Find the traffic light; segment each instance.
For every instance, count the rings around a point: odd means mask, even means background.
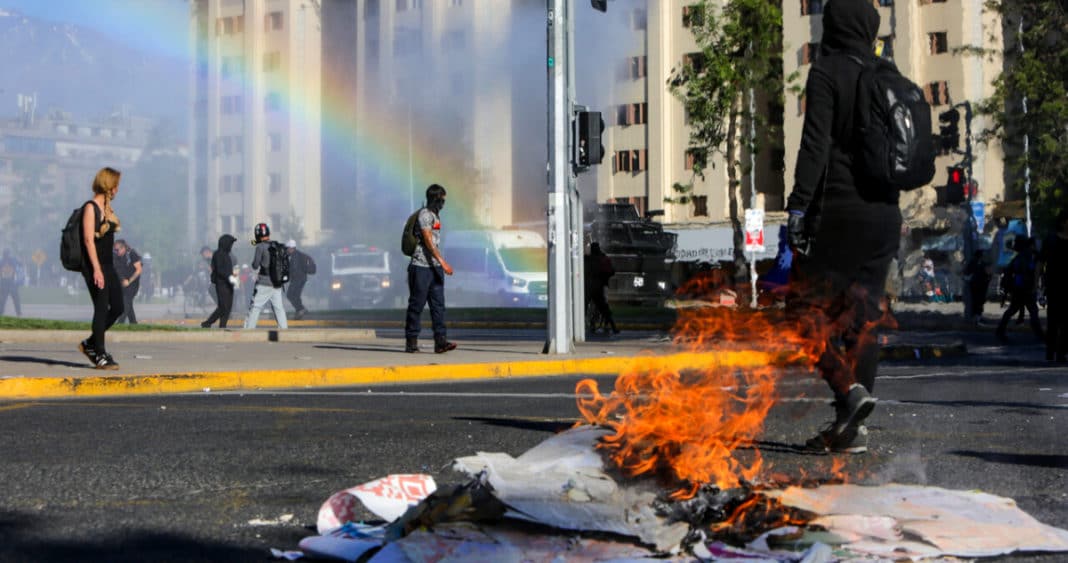
[[[576,124],[577,132],[575,161],[578,166],[585,167],[601,163],[604,155],[604,148],[602,142],[602,136],[605,126],[600,112],[588,111],[579,111],[576,115]]]
[[[607,0],[591,0],[592,7],[596,10],[598,10],[602,12],[606,12],[607,8]]]
[[[964,202],[967,198],[965,178],[963,167],[957,166],[953,166],[948,168],[947,182],[945,188],[945,200],[947,204],[959,204]]]
[[[939,114],[940,128],[940,138],[942,151],[948,153],[958,148],[960,143],[959,121],[960,117],[959,110],[952,108]]]

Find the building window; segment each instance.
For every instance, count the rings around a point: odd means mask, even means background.
[[[892,0],[878,0],[878,5],[881,7],[889,7],[894,5],[894,1]]]
[[[282,30],[283,26],[283,12],[279,11],[274,11],[265,15],[265,32],[275,31]]]
[[[944,81],[938,81],[927,84],[924,88],[924,92],[926,100],[931,106],[936,106],[949,104],[948,82]]]
[[[819,58],[820,45],[817,41],[812,43],[807,43],[802,46],[800,53],[800,65],[805,65],[813,63]]]
[[[270,193],[278,193],[282,191],[282,184],[281,175],[278,173],[269,173],[268,176],[268,185]]]
[[[282,141],[280,133],[270,133],[268,136],[268,142],[269,152],[280,152],[282,149]]]
[[[801,16],[823,14],[823,0],[800,0],[801,6]]]
[[[244,174],[238,174],[233,176],[232,184],[232,188],[233,192],[239,193],[243,192],[244,180]]]
[[[377,17],[379,14],[379,0],[365,0],[364,8],[364,12],[363,14],[365,19],[369,19]]]
[[[617,124],[625,126],[630,125],[647,123],[647,103],[624,104],[617,107]]]
[[[703,196],[691,196],[691,200],[693,204],[693,214],[695,217],[702,216],[708,217],[707,200],[707,196],[701,195]]]
[[[634,206],[639,216],[645,216],[648,206],[647,201],[647,197],[643,196],[636,196],[634,197],[625,197],[609,198],[611,199],[610,203],[621,203],[625,204],[628,203]]]
[[[281,56],[280,52],[274,51],[269,53],[265,53],[263,67],[264,72],[269,72],[277,70],[280,68]]]
[[[683,56],[683,64],[692,68],[695,73],[700,73],[705,63],[705,57],[703,53],[699,52],[695,52],[693,53],[688,53]]]
[[[614,156],[613,161],[613,172],[627,172],[636,173],[641,172],[647,169],[647,149],[635,149],[631,150],[617,151]]]
[[[231,177],[228,175],[224,175],[220,177],[219,189],[221,193],[227,193],[231,192],[232,187],[231,182]]]
[[[943,3],[947,1],[945,0],[920,0],[920,4],[923,5],[935,3]]]
[[[405,12],[408,8],[408,4],[407,0],[396,0],[396,12]]]
[[[445,32],[441,39],[441,45],[443,50],[460,50],[465,48],[467,44],[467,38],[465,32],[462,30],[454,30]]]
[[[647,57],[644,55],[641,56],[631,57],[627,59],[626,78],[637,79],[644,78],[647,74]]]
[[[948,52],[947,32],[941,32],[928,33],[928,35],[930,54],[934,55]]]
[[[233,228],[233,232],[240,232],[245,230],[244,215],[234,215],[233,218],[234,223]]]
[[[704,15],[699,6],[695,5],[691,5],[682,7],[682,24],[684,28],[686,28],[703,25],[704,19]]]
[[[693,170],[694,166],[696,162],[696,152],[692,149],[687,149],[684,154],[684,170]]]
[[[462,7],[463,5],[463,0],[450,0],[450,6],[455,7]]]
[[[280,214],[275,213],[270,215],[270,219],[271,225],[273,225],[275,229],[280,229],[282,221]]]
[[[806,111],[806,96],[807,95],[803,94],[798,97],[798,115],[804,115]]]
[[[269,112],[273,112],[281,110],[281,97],[279,93],[275,92],[270,92],[265,98],[265,110]]]
[[[219,147],[219,153],[224,156],[230,156],[232,153],[231,138],[227,136],[219,138],[217,146]]]

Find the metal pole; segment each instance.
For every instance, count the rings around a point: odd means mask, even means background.
[[[574,165],[567,167],[567,194],[566,203],[568,211],[567,229],[568,237],[568,265],[567,278],[569,286],[568,291],[570,305],[568,323],[570,331],[568,347],[573,348],[573,342],[585,342],[585,308],[583,274],[583,241],[582,206],[577,187],[577,171]],[[566,3],[567,35],[567,106],[569,141],[566,153],[569,157],[576,154],[574,143],[578,142],[571,124],[574,120],[576,105],[576,91],[575,66],[573,58],[575,37],[574,28],[575,16],[574,1],[570,1]]]
[[[756,209],[757,201],[755,183],[755,175],[756,171],[755,154],[756,135],[755,122],[755,109],[754,90],[751,86],[748,93],[749,97],[749,122],[750,128],[749,141],[750,171],[749,175],[750,185],[750,208]],[[750,256],[751,300],[751,308],[755,309],[758,303],[757,294],[756,251],[751,251]]]
[[[1030,177],[1029,154],[1029,137],[1025,123],[1023,139],[1024,175],[1025,205],[1027,233],[1029,238],[1032,236],[1032,226],[1030,196]],[[1023,18],[1021,14],[1020,21],[1018,27],[1018,45],[1021,58],[1025,52],[1023,42]],[[1028,99],[1026,93],[1022,97],[1022,108],[1025,120],[1028,113]]]
[[[570,329],[570,309],[568,301],[568,254],[569,244],[566,225],[568,217],[567,200],[569,165],[567,156],[568,128],[570,116],[567,81],[571,55],[567,50],[567,39],[569,24],[565,0],[547,0],[548,134],[548,180],[549,188],[547,212],[548,218],[547,228],[549,253],[548,273],[549,277],[547,339],[544,350],[548,353],[563,354],[572,352]]]

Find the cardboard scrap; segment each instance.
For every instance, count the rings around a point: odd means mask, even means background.
[[[682,522],[669,522],[654,511],[653,504],[660,492],[652,482],[634,479],[622,486],[605,472],[602,459],[595,446],[596,442],[610,431],[594,426],[583,426],[557,434],[516,458],[500,453],[483,453],[458,459],[454,463],[454,468],[473,476],[484,472],[495,496],[508,507],[506,516],[566,530],[609,532],[637,538],[663,552],[676,551],[690,526]]]
[[[437,489],[436,484],[431,476],[420,474],[394,474],[334,493],[322,505],[318,514],[317,529],[320,534],[324,534],[341,526],[346,523],[355,521],[358,509],[362,506],[380,518],[388,522],[400,517],[409,507],[418,503]]]
[[[824,515],[810,523],[824,527],[847,541],[841,546],[851,551],[885,557],[910,557],[914,558],[948,556],[967,557],[997,556],[1018,551],[1068,551],[1068,531],[1043,524],[1018,508],[1013,500],[977,491],[956,491],[935,487],[890,484],[881,486],[829,485],[811,489],[792,487],[779,491],[764,491],[767,496],[776,498],[784,504]]]

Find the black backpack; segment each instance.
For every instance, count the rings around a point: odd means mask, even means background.
[[[267,269],[269,277],[274,287],[280,287],[289,281],[290,274],[289,255],[284,245],[275,241],[270,241],[268,246],[269,262]]]
[[[421,208],[410,215],[405,223],[401,246],[402,252],[405,256],[411,257],[414,253],[419,243],[419,237],[415,234],[416,226]]]
[[[82,241],[82,220],[85,203],[73,211],[61,232],[60,250],[59,252],[60,260],[64,268],[70,271],[82,271],[85,260],[84,259]],[[96,209],[96,225],[98,231],[102,221],[101,213],[94,201],[93,205]]]
[[[934,176],[936,154],[931,117],[931,109],[919,87],[901,74],[892,62],[880,57],[868,63],[854,56],[849,57],[862,66],[855,99],[854,175],[859,189],[879,190],[883,193],[912,190],[929,184]]]

